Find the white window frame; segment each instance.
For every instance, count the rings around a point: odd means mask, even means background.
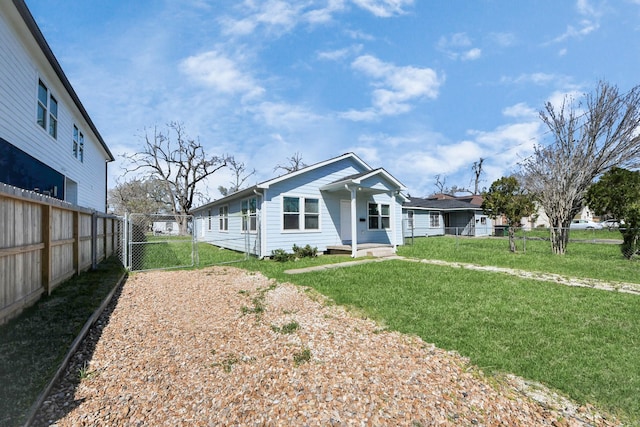
[[[390,203],[368,202],[367,207],[367,226],[369,231],[382,231],[391,229],[391,211],[392,207]],[[376,218],[377,227],[371,227],[371,220]],[[375,213],[372,215],[371,208],[372,205],[375,206]],[[387,207],[387,214],[383,214],[383,207]],[[384,219],[387,219],[388,226],[383,226]]]
[[[415,211],[413,210],[408,210],[407,213],[407,221],[408,219],[407,226],[410,231],[411,230],[415,228]]]
[[[440,228],[440,213],[438,212],[430,211],[429,214],[429,220],[430,228]]]
[[[241,233],[257,233],[257,197],[249,197],[241,200],[241,215],[242,219],[241,224]],[[254,201],[254,205],[255,209],[252,213],[251,208],[251,203],[252,199]],[[246,208],[245,207],[245,202],[247,203]]]
[[[303,196],[297,195],[285,194],[282,196],[281,209],[281,231],[284,233],[297,233],[301,232],[310,233],[321,232],[321,206],[320,204],[321,198],[314,196]],[[298,212],[285,212],[285,198],[298,199]],[[285,215],[298,215],[298,228],[285,228]],[[312,216],[318,217],[318,228],[306,228],[306,218]],[[307,212],[306,207],[306,201],[311,200],[317,201],[317,212]]]
[[[228,205],[223,205],[218,208],[218,231],[223,232],[228,232],[229,218],[229,209]]]
[[[49,134],[52,138],[57,140],[58,128],[58,119],[59,103],[43,80],[39,77],[36,92],[36,124]],[[41,99],[41,87],[44,91],[43,96],[44,99]]]

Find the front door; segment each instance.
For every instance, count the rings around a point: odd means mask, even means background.
[[[352,242],[351,227],[351,204],[350,200],[340,200],[340,237],[343,243]]]

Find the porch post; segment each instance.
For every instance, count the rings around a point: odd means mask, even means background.
[[[357,241],[358,237],[357,232],[357,220],[358,222],[356,204],[357,191],[357,187],[353,187],[351,190],[351,224],[352,246],[352,252],[351,256],[355,259],[357,252]]]
[[[391,242],[394,252],[397,248],[396,224],[396,204],[395,191],[390,191],[390,198],[391,199],[390,206],[390,218],[391,238]]]

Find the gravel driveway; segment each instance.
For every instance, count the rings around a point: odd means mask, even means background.
[[[436,425],[575,426],[612,424],[582,408],[569,415],[537,403],[516,390],[511,381],[489,381],[462,357],[435,347],[417,338],[382,330],[374,322],[353,316],[342,308],[325,303],[321,297],[289,284],[277,284],[261,275],[229,267],[216,267],[197,271],[152,272],[135,274],[126,281],[120,294],[97,323],[74,358],[64,378],[55,386],[38,415],[34,425],[83,426],[105,425],[158,426],[432,426]]]

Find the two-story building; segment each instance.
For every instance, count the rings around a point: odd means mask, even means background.
[[[80,206],[94,209],[102,212],[106,211],[107,165],[114,158],[73,88],[23,0],[1,0],[0,5],[0,182],[21,188],[45,194]]]

